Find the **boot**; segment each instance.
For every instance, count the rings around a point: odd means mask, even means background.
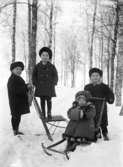
[[[74,142],[68,141],[67,144],[65,151],[68,152],[73,151],[71,152],[75,151],[77,144],[78,143]]]
[[[97,140],[98,138],[102,138],[101,133],[100,127],[96,132],[96,136]]]
[[[52,118],[51,113],[48,113],[48,117],[47,115],[48,120],[51,120]]]
[[[18,132],[17,131],[18,135],[24,135],[24,133],[19,131]]]
[[[18,135],[24,135],[24,133],[17,130],[14,130],[13,132],[15,136]]]
[[[109,138],[108,134],[103,134],[103,138],[105,141],[109,141]]]

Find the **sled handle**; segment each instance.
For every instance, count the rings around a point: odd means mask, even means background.
[[[105,98],[95,97],[91,97],[90,100],[94,100],[105,101]]]

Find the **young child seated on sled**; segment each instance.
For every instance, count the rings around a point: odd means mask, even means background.
[[[67,138],[67,144],[66,151],[74,151],[77,145],[81,143],[85,143],[88,144],[91,142],[95,142],[96,140],[95,133],[95,129],[94,118],[96,113],[95,108],[95,107],[89,100],[91,97],[90,93],[87,91],[79,91],[75,96],[75,101],[74,101],[72,106],[68,111],[68,116],[70,120],[67,126],[64,134],[63,135],[64,138]]]
[[[91,93],[92,97],[100,98],[104,98],[105,99],[105,104],[103,113],[101,123],[101,127],[97,134],[98,137],[101,138],[101,131],[103,136],[103,137],[105,141],[109,140],[108,133],[108,127],[107,129],[108,123],[108,118],[107,109],[107,105],[106,103],[113,104],[114,100],[114,95],[113,91],[109,88],[109,86],[102,82],[103,72],[103,71],[98,68],[91,68],[89,71],[89,75],[91,83],[87,84],[84,89],[87,91],[89,91]],[[100,114],[102,103],[102,101],[96,100],[94,103],[96,110],[95,124],[97,125],[98,119],[99,121]]]

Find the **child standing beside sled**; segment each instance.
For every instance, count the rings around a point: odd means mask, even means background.
[[[7,86],[8,90],[9,103],[12,117],[11,120],[12,127],[14,135],[22,135],[23,133],[19,131],[19,126],[21,119],[21,115],[24,114],[28,113],[30,112],[29,107],[28,95],[28,91],[32,89],[32,86],[29,84],[25,84],[25,81],[22,79],[21,74],[24,69],[24,65],[23,62],[18,61],[13,63],[10,66],[11,75],[8,80]]]
[[[35,87],[35,96],[40,98],[41,109],[43,114],[44,118],[46,117],[46,104],[44,103],[47,103],[47,115],[48,119],[51,119],[52,117],[51,111],[52,109],[52,97],[54,97],[56,96],[55,87],[57,84],[58,80],[58,76],[56,68],[53,64],[50,63],[50,61],[52,58],[52,53],[51,49],[47,47],[42,47],[39,52],[39,56],[41,57],[41,61],[34,67],[32,78],[33,83]]]
[[[79,91],[75,96],[75,101],[74,101],[72,106],[68,111],[68,116],[70,120],[67,126],[64,135],[63,133],[63,137],[67,138],[67,144],[66,151],[74,151],[78,143],[88,143],[96,141],[95,134],[95,127],[94,118],[96,113],[95,108],[95,107],[89,100],[91,97],[90,93],[87,91]]]
[[[87,84],[84,89],[90,92],[92,96],[93,97],[100,98],[104,98],[105,100],[105,102],[108,102],[110,104],[112,104],[114,101],[114,95],[112,91],[109,87],[109,86],[103,83],[102,81],[102,77],[103,73],[102,70],[101,70],[97,68],[92,68],[91,70],[90,68],[89,75],[91,83]],[[108,133],[108,127],[107,129],[108,123],[107,106],[107,104],[105,103],[105,104],[102,117],[101,124],[101,129],[104,140],[109,140]],[[94,103],[96,108],[96,112],[95,123],[97,123],[99,118],[102,104],[102,101],[98,101],[97,99]],[[100,131],[99,133],[101,133]]]

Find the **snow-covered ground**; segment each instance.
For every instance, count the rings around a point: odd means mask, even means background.
[[[69,161],[63,156],[56,153],[52,156],[48,156],[42,151],[41,144],[43,142],[47,144],[51,144],[53,142],[48,141],[44,130],[41,122],[36,113],[33,104],[31,108],[31,113],[23,116],[21,121],[20,128],[25,134],[21,139],[17,137],[13,136],[10,121],[11,117],[9,108],[8,101],[6,86],[4,86],[0,91],[0,167],[42,167],[63,167],[61,166],[68,167],[78,166],[89,167],[123,167],[123,157],[122,159],[123,151],[123,128],[122,124],[123,120],[123,117],[119,116],[119,112],[120,108],[116,108],[115,106],[109,106],[109,113],[108,111],[109,119],[109,129],[110,141],[106,142],[101,139],[95,144],[95,143],[85,147],[78,146],[75,152],[70,153],[70,159]],[[74,98],[74,95],[78,89],[64,88],[57,87],[57,98],[53,98],[53,114],[60,114],[66,116],[66,110],[70,107],[72,102]],[[56,131],[54,137],[54,141],[61,139],[61,136],[64,130],[60,129]],[[59,149],[64,149],[65,145],[66,144],[62,144]]]

